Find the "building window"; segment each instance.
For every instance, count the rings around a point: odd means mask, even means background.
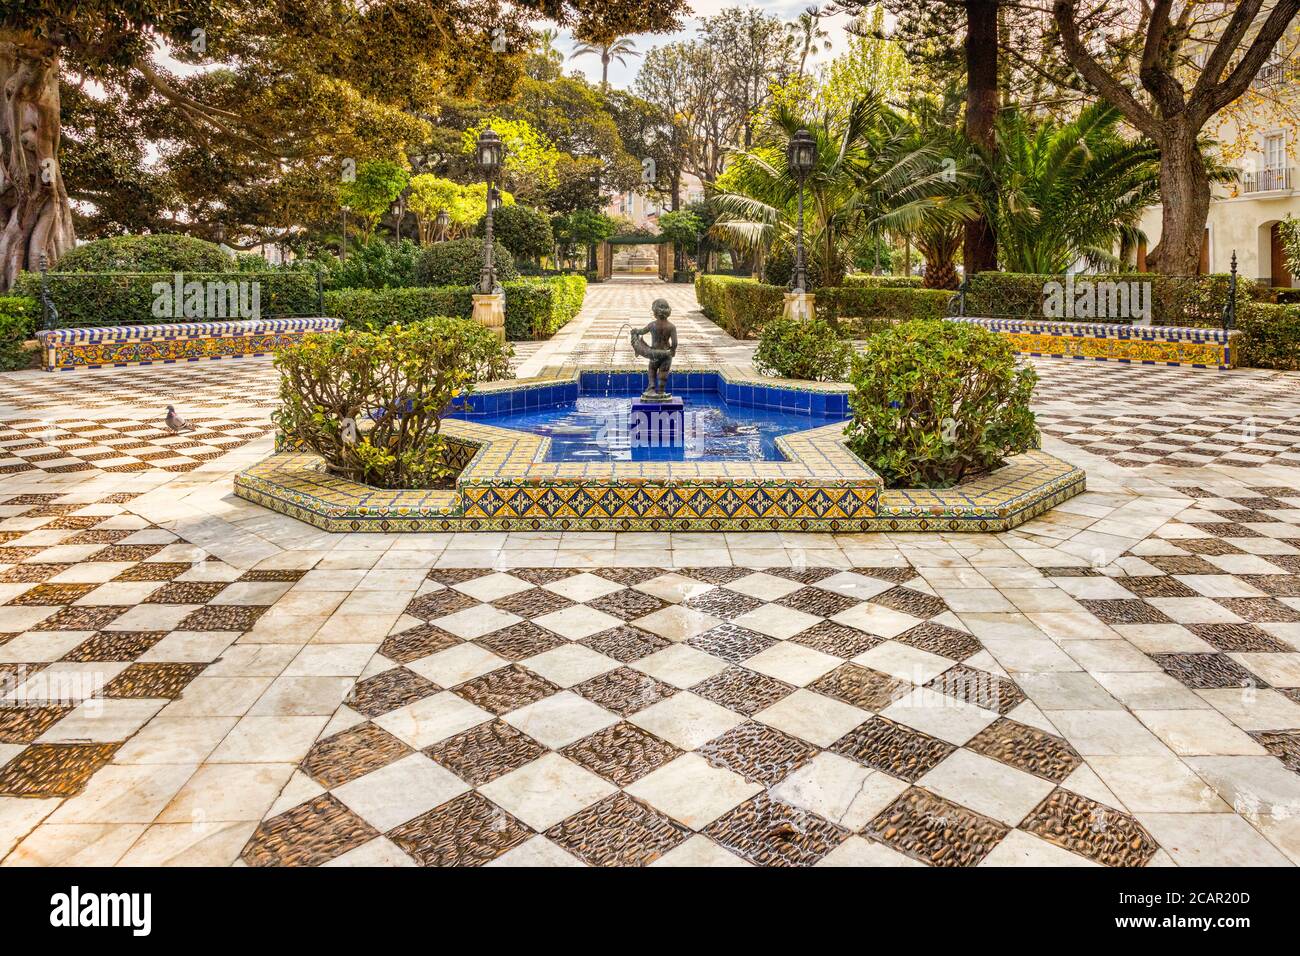
[[[1266,134],[1263,138],[1262,149],[1263,157],[1261,165],[1252,172],[1248,172],[1244,180],[1244,189],[1246,193],[1286,190],[1291,189],[1291,170],[1288,163],[1286,139],[1282,132]]]

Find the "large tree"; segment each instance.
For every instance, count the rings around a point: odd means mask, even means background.
[[[193,182],[204,181],[202,153],[207,149],[218,162],[208,173],[219,183],[245,177],[234,154],[257,158],[263,200],[294,172],[317,192],[326,168],[336,177],[339,164],[387,157],[420,139],[427,127],[413,115],[426,110],[436,89],[497,99],[509,94],[533,37],[527,19],[539,14],[574,29],[583,39],[597,43],[621,31],[674,29],[685,0],[520,0],[509,7],[487,0],[195,0],[182,4],[167,0],[0,0],[0,77],[7,99],[0,116],[0,288],[7,288],[21,269],[56,259],[75,242],[72,200],[77,190],[62,162],[62,83],[103,88],[107,96],[123,95],[131,112],[165,114],[163,153],[185,159]]]
[[[650,50],[638,73],[635,85],[636,93],[673,120],[680,133],[684,168],[704,182],[712,182],[722,171],[727,150],[734,145],[743,120],[741,112],[718,79],[721,65],[713,48],[702,40],[672,42]]]
[[[718,70],[713,81],[720,85],[739,113],[743,134],[743,146],[748,149],[752,143],[755,114],[768,100],[772,87],[781,85],[798,66],[798,44],[784,21],[754,8],[730,7],[711,17],[704,18],[701,23],[701,39],[712,48]]]
[[[1053,12],[1066,56],[1082,77],[1134,127],[1155,143],[1160,152],[1161,238],[1146,260],[1160,272],[1191,275],[1198,271],[1211,192],[1209,171],[1198,140],[1207,122],[1244,93],[1300,10],[1300,0],[1241,0],[1235,5],[1151,0],[1131,16],[1111,21],[1103,38],[1083,28],[1080,17],[1094,5],[1073,0],[1053,0]],[[1100,56],[1103,44],[1134,51],[1109,68]]]

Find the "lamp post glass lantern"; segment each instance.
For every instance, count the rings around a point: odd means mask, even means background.
[[[480,169],[484,174],[487,187],[485,199],[486,212],[484,223],[484,264],[481,272],[480,293],[493,294],[497,287],[494,258],[493,221],[494,204],[500,200],[495,185],[495,181],[503,166],[505,153],[504,145],[496,132],[488,126],[479,136],[476,145],[476,157]]]
[[[447,232],[450,222],[450,218],[449,213],[445,210],[440,210],[435,219],[435,224],[437,232],[437,241],[445,241],[447,236]]]
[[[788,145],[787,158],[788,167],[796,176],[798,183],[798,217],[797,222],[795,267],[793,279],[794,292],[799,293],[807,292],[807,280],[804,244],[804,186],[806,178],[815,165],[817,154],[816,142],[807,129],[800,129],[791,138]]]

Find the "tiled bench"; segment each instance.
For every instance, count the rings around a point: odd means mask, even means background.
[[[1234,368],[1237,363],[1237,348],[1240,334],[1237,330],[1017,319],[1008,319],[952,316],[948,320],[978,325],[1000,333],[1010,339],[1017,351],[1031,355],[1140,364],[1217,369]]]
[[[46,371],[189,362],[264,355],[294,342],[309,333],[335,331],[341,326],[340,319],[325,317],[291,318],[157,324],[113,327],[70,328],[37,332]]]

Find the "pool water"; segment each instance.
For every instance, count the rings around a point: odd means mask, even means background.
[[[549,407],[487,415],[472,415],[474,421],[493,426],[525,431],[551,438],[548,462],[595,462],[645,460],[746,461],[784,459],[774,443],[777,437],[843,420],[843,414],[828,415],[731,404],[712,392],[692,391],[682,395],[685,403],[685,440],[682,447],[633,447],[629,426],[631,395],[578,395],[576,399]]]

